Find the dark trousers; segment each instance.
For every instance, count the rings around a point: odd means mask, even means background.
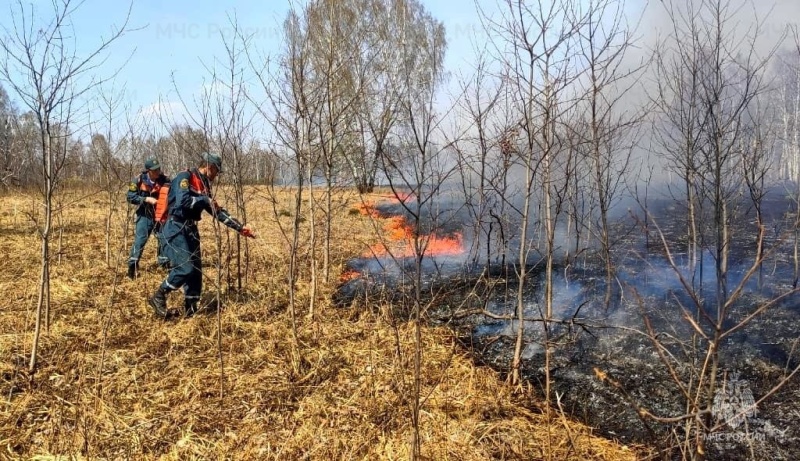
[[[166,279],[162,284],[160,288],[171,291],[183,288],[186,301],[199,300],[202,289],[202,268],[199,232],[196,224],[192,222],[177,222],[170,218],[164,226],[162,236],[164,243],[165,252],[171,264],[171,269]]]
[[[142,215],[136,217],[134,228],[134,240],[128,261],[129,265],[137,264],[141,258],[145,246],[151,234],[155,234],[157,242],[157,261],[159,265],[164,265],[169,261],[164,254],[163,247],[163,240],[160,232],[153,218]]]

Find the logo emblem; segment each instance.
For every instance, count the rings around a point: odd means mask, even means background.
[[[189,187],[189,183],[188,179],[184,178],[185,179],[182,179],[179,185],[180,188],[183,189],[188,189]]]
[[[715,417],[717,421],[724,421],[732,429],[736,428],[748,418],[756,416],[757,412],[754,397],[747,381],[739,378],[738,373],[734,373],[727,381],[723,383],[722,387],[716,390],[713,402],[712,413]]]
[[[131,192],[135,192],[137,190],[137,186],[136,183],[131,182],[129,187],[129,191]]]

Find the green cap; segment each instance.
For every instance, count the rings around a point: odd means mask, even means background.
[[[213,153],[205,152],[201,155],[203,155],[203,160],[209,165],[213,165],[217,168],[219,172],[222,172],[222,159],[220,155]]]
[[[159,161],[155,158],[153,157],[147,159],[144,164],[145,169],[150,171],[154,171],[159,170],[161,169]]]

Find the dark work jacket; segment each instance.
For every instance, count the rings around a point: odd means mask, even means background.
[[[142,171],[137,177],[132,178],[126,197],[127,202],[137,206],[136,213],[137,216],[144,216],[153,220],[154,214],[154,205],[146,204],[143,200],[148,197],[158,198],[160,188],[165,184],[169,183],[170,179],[162,173],[155,181],[151,181],[146,171]]]
[[[220,207],[214,202],[210,183],[207,177],[195,168],[178,173],[170,184],[168,196],[168,206],[170,218],[179,223],[184,222],[196,222],[201,220],[203,211],[207,212],[228,227],[238,232],[242,230],[242,224],[232,217],[224,208]]]

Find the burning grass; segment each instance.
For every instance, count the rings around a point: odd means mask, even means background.
[[[261,238],[250,242],[251,265],[243,291],[228,290],[229,271],[217,274],[213,231],[207,216],[200,227],[204,240],[205,294],[213,295],[219,274],[224,306],[220,316],[212,315],[166,323],[154,319],[144,301],[165,275],[154,267],[154,241],[149,242],[143,260],[144,276],[133,282],[123,277],[130,238],[123,210],[115,215],[111,233],[112,269],[106,267],[103,216],[107,207],[98,196],[73,200],[61,218],[64,239],[55,238],[52,277],[53,316],[49,332],[42,336],[39,371],[32,377],[26,373],[37,288],[39,243],[30,218],[38,210],[33,199],[21,195],[0,198],[0,233],[6,257],[0,279],[4,302],[0,315],[0,457],[31,459],[40,456],[91,457],[110,459],[393,459],[409,457],[414,338],[412,325],[390,318],[391,306],[376,304],[373,309],[341,311],[329,306],[326,297],[313,320],[306,317],[309,298],[307,282],[300,283],[297,338],[288,311],[287,250],[263,189],[249,189],[248,220]],[[559,418],[548,423],[536,405],[513,393],[492,370],[475,366],[446,328],[424,328],[421,430],[424,456],[429,459],[635,459],[634,451],[593,435],[590,428]],[[336,242],[333,266],[340,269],[344,261],[371,243],[354,239],[352,235],[370,235],[371,226],[362,215],[348,213],[356,197],[342,196],[333,228]],[[333,292],[338,272],[322,288],[323,294]],[[286,193],[277,209],[290,209],[290,195]],[[221,243],[224,256],[232,243],[224,232]],[[278,218],[287,226],[293,219],[291,215]],[[302,253],[306,256],[308,240],[304,235]]]
[[[404,258],[413,257],[417,252],[415,246],[418,244],[425,254],[431,256],[455,256],[462,255],[465,251],[462,234],[456,233],[450,236],[428,235],[422,235],[415,239],[414,230],[403,216],[393,216],[384,218],[383,231],[383,241],[370,246],[370,248],[362,253],[362,257],[381,257],[390,256],[396,258]]]

